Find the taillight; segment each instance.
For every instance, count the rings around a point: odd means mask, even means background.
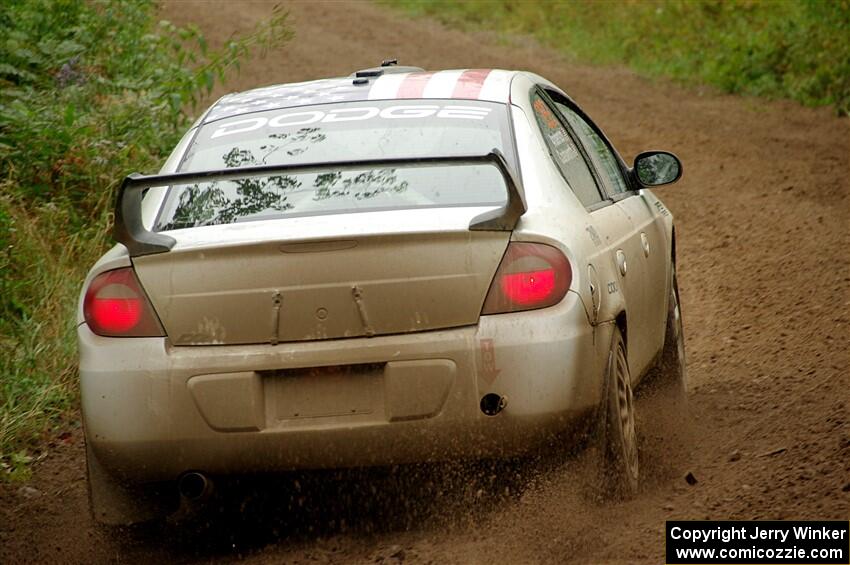
[[[482,310],[483,315],[538,309],[554,305],[561,301],[570,287],[572,275],[570,264],[562,252],[554,247],[545,244],[512,242],[510,243],[493,280]]]
[[[113,337],[142,337],[163,336],[163,332],[150,304],[140,286],[132,268],[128,267],[105,272],[94,278],[88,288],[84,300],[84,317],[89,327],[95,334]]]

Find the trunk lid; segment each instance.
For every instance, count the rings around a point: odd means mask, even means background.
[[[178,241],[170,252],[134,257],[133,262],[139,278],[173,345],[247,344],[293,342],[416,332],[476,324],[488,290],[509,241],[511,231],[469,231],[469,219],[475,215],[468,210],[427,210],[308,218],[184,230],[169,233]],[[298,234],[322,233],[321,239]]]

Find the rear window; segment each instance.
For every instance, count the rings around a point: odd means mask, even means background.
[[[482,155],[497,147],[511,164],[514,160],[505,105],[478,101],[444,100],[395,100],[320,105],[258,112],[217,121],[202,126],[178,170],[186,172],[257,166],[400,158]],[[507,201],[507,190],[497,166],[486,164],[444,164],[424,166],[413,163],[389,167],[335,170],[333,166],[315,172],[203,182],[170,186],[154,229],[165,230],[286,217],[426,207],[473,206],[499,206]]]

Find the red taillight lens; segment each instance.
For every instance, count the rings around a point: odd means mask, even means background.
[[[563,253],[554,247],[544,244],[512,242],[509,246],[497,271],[482,310],[482,315],[512,312],[542,308],[554,305],[561,301],[570,287],[572,275],[570,265]]]
[[[549,297],[554,290],[556,277],[553,269],[505,274],[500,279],[501,290],[509,300],[520,305],[529,304],[534,304]]]
[[[84,300],[84,317],[91,330],[98,335],[114,337],[147,337],[164,335],[155,314],[137,280],[132,268],[123,268],[103,273],[94,278],[86,292]]]
[[[137,325],[141,317],[141,307],[140,300],[135,298],[99,298],[95,297],[92,302],[91,315],[96,324],[107,331],[122,333],[130,330]]]

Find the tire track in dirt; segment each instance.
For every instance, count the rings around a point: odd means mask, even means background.
[[[244,64],[240,75],[218,92],[346,74],[391,56],[425,68],[500,67],[530,69],[560,84],[603,126],[627,160],[644,149],[663,148],[676,152],[684,161],[685,177],[679,185],[658,191],[677,218],[678,262],[691,380],[691,426],[656,409],[657,400],[642,397],[643,461],[650,474],[638,498],[621,504],[593,502],[579,494],[589,471],[579,460],[566,468],[548,459],[467,470],[449,466],[411,477],[355,476],[319,495],[289,498],[303,504],[293,510],[258,506],[218,527],[106,530],[94,527],[88,514],[81,433],[54,439],[36,468],[30,490],[0,485],[0,562],[228,562],[240,557],[251,563],[340,562],[482,563],[563,562],[658,563],[664,554],[663,526],[666,519],[847,519],[850,514],[850,375],[850,201],[850,125],[826,109],[803,109],[792,103],[740,98],[643,79],[625,70],[576,65],[529,41],[455,32],[428,20],[411,20],[368,3],[292,3],[296,39],[281,50]],[[167,3],[163,16],[178,23],[195,22],[215,45],[270,13],[271,3],[213,3],[194,1]],[[700,481],[691,488],[682,478],[690,469]]]

